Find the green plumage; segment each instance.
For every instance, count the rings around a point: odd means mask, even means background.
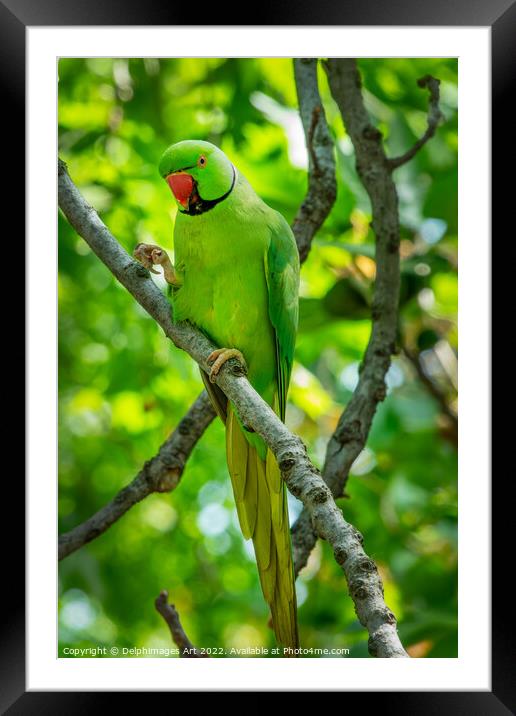
[[[298,316],[299,259],[294,237],[285,219],[261,200],[244,177],[234,168],[222,152],[210,143],[180,142],[168,149],[160,164],[160,172],[165,178],[186,172],[192,176],[194,187],[191,203],[180,203],[174,231],[175,269],[181,285],[173,291],[174,320],[188,320],[195,324],[219,347],[236,348],[245,356],[250,383],[284,421],[288,386],[291,374]],[[244,537],[253,541],[263,594],[270,607],[276,639],[284,646],[298,647],[295,591],[286,490],[274,457],[260,436],[244,429],[236,413],[223,394],[204,374],[203,378],[219,415],[225,421],[227,458],[240,524]]]

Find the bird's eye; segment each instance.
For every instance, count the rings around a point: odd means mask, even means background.
[[[203,155],[201,155],[198,160],[198,164],[200,167],[204,167],[205,166],[207,161],[205,156]]]

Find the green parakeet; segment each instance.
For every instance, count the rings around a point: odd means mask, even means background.
[[[181,141],[168,148],[160,159],[159,172],[169,185],[178,204],[174,233],[175,260],[172,297],[175,320],[188,320],[194,324],[221,349],[212,354],[214,375],[227,358],[237,355],[245,359],[249,381],[283,421],[292,366],[298,319],[299,258],[294,236],[286,220],[262,201],[245,178],[220,149],[206,141]],[[275,635],[281,645],[294,648],[298,646],[297,612],[286,489],[274,456],[259,435],[246,428],[220,389],[201,371],[204,382],[215,407],[226,427],[226,453],[241,529],[246,540],[252,537],[263,594],[270,607]]]

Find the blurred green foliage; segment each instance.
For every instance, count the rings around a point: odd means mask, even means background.
[[[306,152],[298,115],[292,63],[289,59],[62,59],[59,63],[59,146],[74,181],[129,253],[139,241],[157,243],[172,251],[173,201],[155,166],[167,145],[185,138],[204,138],[221,146],[265,200],[292,221],[306,189]],[[170,495],[152,495],[130,511],[104,535],[60,563],[60,655],[65,646],[170,647],[169,634],[152,602],[162,588],[168,589],[191,639],[199,646],[274,645],[251,551],[238,529],[225,459],[223,427],[219,420],[211,425],[190,459],[179,488]],[[157,450],[202,388],[197,367],[187,355],[171,347],[155,324],[59,216],[59,530],[63,533],[87,518],[122,488]],[[439,403],[420,379],[412,361],[400,350],[388,375],[388,397],[379,408],[366,449],[354,464],[345,499],[338,501],[346,517],[364,534],[366,550],[381,568],[387,602],[398,617],[402,640],[414,656],[448,657],[457,655],[457,456],[454,440]],[[428,72],[441,79],[442,109],[447,121],[414,160],[396,171],[402,229],[402,279],[400,343],[419,358],[425,374],[453,409],[455,401],[457,330],[457,62],[451,59],[361,59],[366,105],[384,135],[389,155],[401,154],[425,131],[427,96],[415,82]],[[355,173],[353,151],[320,69],[321,91],[338,152],[338,200],[302,269],[300,326],[287,422],[305,440],[316,463],[322,465],[325,446],[356,383],[358,368],[370,331],[369,308],[375,270],[369,201]],[[298,581],[300,634],[305,647],[348,647],[354,657],[367,657],[367,634],[357,621],[344,579],[326,544],[319,543]],[[300,503],[291,499],[291,519],[299,513]]]

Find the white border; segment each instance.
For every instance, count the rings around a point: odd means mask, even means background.
[[[490,28],[344,28],[244,27],[28,28],[27,184],[28,200],[28,379],[29,383],[27,513],[28,534],[27,625],[27,690],[133,690],[216,689],[469,690],[490,690],[490,574],[489,364],[490,170]],[[459,546],[460,647],[458,659],[377,660],[373,659],[216,659],[210,660],[130,659],[56,659],[56,431],[56,105],[56,56],[261,56],[265,47],[269,56],[459,56],[459,261],[461,361],[460,365]]]

